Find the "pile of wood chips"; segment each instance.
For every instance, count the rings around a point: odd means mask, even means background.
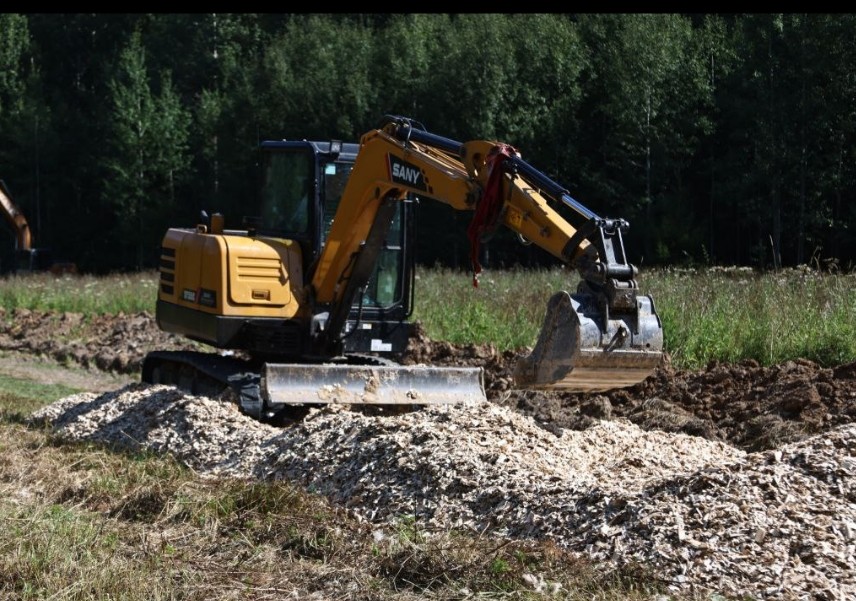
[[[691,436],[644,430],[624,420],[600,422],[585,431],[564,431],[558,436],[510,409],[489,403],[433,407],[398,415],[372,415],[339,405],[312,411],[302,423],[282,429],[253,421],[225,402],[187,395],[170,387],[135,384],[103,395],[84,393],[64,398],[32,415],[34,420],[48,420],[62,437],[170,453],[204,476],[291,480],[309,487],[382,530],[405,516],[413,516],[427,530],[456,528],[514,538],[546,538],[598,561],[647,564],[676,591],[709,591],[774,599],[852,599],[856,591],[856,424],[843,426],[822,435],[772,451],[748,454],[725,444]]]

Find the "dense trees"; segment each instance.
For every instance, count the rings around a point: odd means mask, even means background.
[[[135,258],[129,261],[121,246],[116,251],[126,257],[122,263],[140,268],[144,267],[144,243],[155,239],[163,233],[160,227],[152,228],[149,223],[162,224],[157,216],[170,214],[170,208],[176,204],[175,188],[177,183],[188,170],[187,147],[189,116],[173,88],[170,70],[161,72],[160,91],[156,96],[151,90],[145,50],[142,46],[139,31],[134,31],[127,46],[121,51],[116,75],[109,83],[112,110],[107,139],[107,153],[103,162],[107,169],[105,176],[105,188],[117,218],[123,246],[131,244],[135,247]]]
[[[93,272],[154,266],[155,250],[166,226],[193,224],[200,209],[225,211],[228,227],[236,227],[257,192],[257,141],[269,137],[356,139],[387,113],[413,116],[434,132],[456,139],[495,138],[515,145],[532,164],[564,184],[573,196],[602,215],[626,217],[631,223],[628,247],[636,263],[710,262],[761,265],[835,261],[847,267],[856,251],[856,156],[856,16],[813,14],[708,15],[591,13],[582,15],[526,14],[299,14],[0,14],[0,175],[30,219],[37,243]],[[467,265],[466,215],[423,204],[419,252],[422,262]],[[519,246],[512,236],[498,235],[488,246],[488,265],[537,262],[545,258],[536,248]],[[0,268],[8,267],[13,237],[0,233]]]

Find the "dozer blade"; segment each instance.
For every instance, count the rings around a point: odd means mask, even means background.
[[[273,363],[264,365],[262,383],[263,391],[272,407],[283,405],[329,403],[385,405],[445,404],[464,404],[486,400],[483,368],[473,368],[413,366],[363,366],[332,364],[280,364]]]
[[[539,338],[531,354],[521,359],[515,367],[514,378],[515,385],[520,388],[555,389],[571,392],[598,392],[633,385],[642,381],[655,369],[662,359],[663,336],[661,323],[649,296],[637,296],[637,312],[625,315],[610,315],[604,332],[599,325],[605,322],[592,296],[583,294],[572,295],[563,290],[551,297]]]

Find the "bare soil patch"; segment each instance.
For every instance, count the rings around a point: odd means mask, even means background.
[[[596,395],[514,390],[511,383],[513,368],[521,352],[499,352],[490,345],[452,345],[419,335],[412,342],[406,361],[416,363],[481,366],[486,369],[486,387],[489,400],[532,417],[544,427],[556,431],[563,429],[584,430],[603,420],[626,418],[643,429],[687,434],[725,442],[747,451],[774,449],[856,420],[856,363],[827,368],[805,359],[765,368],[752,360],[730,365],[714,363],[701,370],[677,370],[667,361],[643,382],[634,386]]]
[[[402,361],[413,364],[482,366],[484,370],[488,400],[533,418],[541,426],[556,433],[563,429],[584,430],[603,420],[626,418],[643,429],[687,434],[725,442],[747,451],[774,449],[856,420],[856,363],[824,368],[810,361],[800,360],[765,368],[750,360],[737,364],[712,364],[701,370],[678,370],[667,362],[645,381],[632,387],[594,395],[514,390],[511,378],[513,367],[521,352],[500,352],[490,345],[457,345],[431,340],[422,333],[416,333]],[[87,319],[78,314],[18,310],[0,313],[0,349],[50,359],[64,365],[76,366],[131,378],[138,373],[144,356],[152,349],[199,349],[199,344],[159,330],[152,315],[145,312],[132,315],[98,316]],[[104,390],[104,378],[93,378],[93,391]]]

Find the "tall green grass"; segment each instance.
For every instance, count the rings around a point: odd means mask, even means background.
[[[101,277],[90,275],[65,275],[57,277],[49,273],[39,273],[10,276],[0,279],[0,306],[8,311],[19,308],[34,310],[83,313],[87,315],[100,314],[136,313],[142,311],[154,311],[157,294],[158,274],[154,270],[137,273],[119,274]]]
[[[666,269],[644,270],[637,279],[642,292],[652,297],[663,324],[665,349],[677,367],[697,368],[714,361],[731,362],[752,358],[764,366],[803,357],[829,366],[856,360],[856,275],[826,274],[809,270],[797,269],[761,274],[746,268],[711,268],[707,269]],[[575,273],[561,269],[483,272],[476,289],[468,273],[446,269],[431,269],[420,273],[417,280],[415,318],[422,321],[430,337],[457,343],[492,343],[502,350],[532,346],[537,339],[549,297],[557,290],[575,291],[579,279]]]
[[[714,361],[730,362],[751,358],[766,366],[801,357],[830,365],[856,360],[856,293],[856,275],[823,273],[798,269],[760,274],[746,268],[714,268],[706,269],[644,269],[638,279],[642,293],[651,295],[663,323],[666,350],[677,367],[696,368]],[[468,272],[442,268],[421,269],[416,276],[414,320],[421,321],[429,337],[454,343],[491,343],[501,350],[518,349],[535,344],[550,295],[559,290],[575,291],[579,278],[575,272],[563,269],[484,271],[476,289]],[[46,274],[0,279],[0,307],[99,314],[154,312],[158,274],[152,271],[103,277],[85,276],[66,276],[58,278]]]
[[[833,275],[798,269],[765,274],[736,269],[693,271],[667,270],[652,273],[645,281],[649,292],[659,301],[657,305],[663,321],[667,349],[677,365],[697,367],[714,360],[727,361],[754,359],[765,366],[797,358],[806,358],[824,365],[832,365],[856,360],[856,329],[853,318],[856,313],[856,275]]]
[[[548,300],[555,291],[568,288],[568,281],[574,281],[573,290],[578,279],[575,274],[560,269],[550,270],[526,270],[486,271],[481,274],[477,288],[473,286],[472,276],[466,272],[443,268],[419,271],[416,277],[414,319],[421,321],[431,338],[456,343],[491,343],[504,350],[534,344],[541,326]]]

